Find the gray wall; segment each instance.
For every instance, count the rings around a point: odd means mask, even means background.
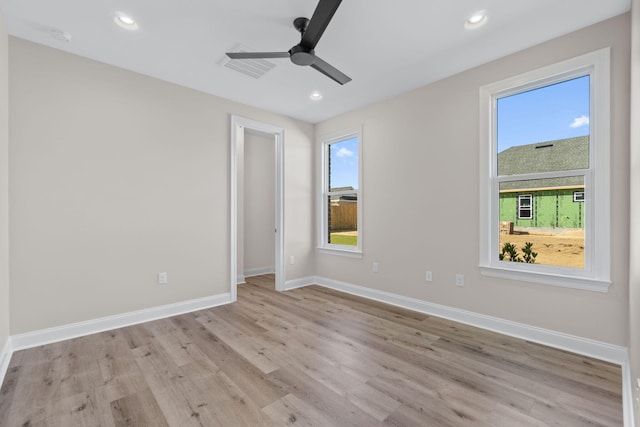
[[[300,155],[286,159],[285,215],[300,212],[304,215],[286,225],[285,255],[295,255],[299,262],[287,272],[287,280],[314,274],[314,261],[309,238],[300,240],[298,236],[312,236],[313,215],[301,206],[312,206],[311,184],[313,126],[301,122],[11,37],[9,46],[11,139],[10,177],[11,261],[11,334],[15,334],[202,297],[229,292],[229,215],[230,113],[284,127],[287,149]],[[164,286],[157,285],[157,272],[166,271],[170,282]]]
[[[4,346],[10,333],[9,322],[10,315],[9,268],[9,249],[8,206],[9,198],[8,175],[8,159],[9,153],[8,143],[9,139],[8,102],[8,49],[8,37],[4,25],[3,19],[0,13],[0,352]]]
[[[321,254],[316,257],[316,274],[329,278],[445,305],[618,345],[626,346],[628,339],[628,311],[629,137],[629,70],[630,16],[626,14],[434,83],[392,99],[372,105],[319,124],[316,128],[317,137],[343,129],[363,126],[364,132],[362,145],[364,206],[363,233],[364,257],[360,259]],[[612,46],[612,186],[612,287],[605,294],[481,276],[478,268],[479,224],[477,219],[479,203],[477,185],[479,174],[479,88],[484,85],[607,46]],[[455,273],[465,274],[465,287],[455,287]],[[433,271],[433,283],[424,282],[425,269]],[[379,262],[379,273],[372,273],[372,262]]]
[[[275,159],[275,138],[245,132],[244,145],[244,273],[250,272],[255,269],[268,268],[274,269],[275,265]]]
[[[632,379],[632,386],[634,393],[634,405],[636,421],[636,425],[640,426],[640,405],[636,399],[640,397],[640,386],[637,382],[637,378],[640,378],[640,121],[636,119],[640,116],[640,0],[633,0],[632,5],[633,24],[632,29],[632,57],[631,69],[632,73],[631,100],[632,104],[631,117],[637,118],[631,121],[631,206],[630,221],[631,225],[630,240],[630,290],[629,307],[630,311],[629,332],[629,343]]]

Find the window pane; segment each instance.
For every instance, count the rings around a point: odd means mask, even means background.
[[[357,246],[358,242],[357,208],[358,208],[356,193],[342,195],[332,195],[328,196],[328,238],[327,243],[334,244],[352,246]]]
[[[351,138],[336,142],[328,145],[329,153],[328,157],[329,161],[328,167],[329,191],[358,190],[358,137],[352,137]]]
[[[532,213],[531,209],[527,208],[520,208],[518,214],[518,218],[521,219],[532,219]]]
[[[589,167],[589,155],[590,79],[588,75],[497,99],[497,116],[498,176],[532,173],[585,169]]]
[[[515,245],[520,259],[524,260],[523,248],[527,242],[533,243],[532,251],[538,253],[534,263],[576,268],[584,268],[584,238],[585,202],[574,203],[574,195],[580,192],[584,193],[584,176],[514,181],[500,183],[499,205],[500,239],[499,253],[503,252],[506,242]],[[506,254],[507,261],[511,258]]]
[[[584,202],[584,191],[577,191],[575,192],[574,193],[574,202]]]
[[[527,208],[531,206],[531,200],[532,196],[530,195],[520,195],[519,198],[519,204],[520,208]]]

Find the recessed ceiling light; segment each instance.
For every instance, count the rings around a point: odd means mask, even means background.
[[[323,96],[318,90],[314,91],[310,94],[310,99],[313,101],[318,101],[322,99],[323,97]]]
[[[114,12],[114,22],[119,26],[125,29],[133,31],[138,29],[138,24],[133,18],[126,14],[121,12]]]
[[[484,11],[479,11],[481,12],[477,12],[470,17],[469,17],[465,23],[465,28],[468,29],[472,29],[477,28],[485,24],[487,20],[487,16]]]

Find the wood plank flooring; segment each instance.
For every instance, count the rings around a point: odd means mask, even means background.
[[[274,291],[273,275],[250,278],[247,284],[239,286],[237,303],[43,346],[14,353],[0,393],[0,426],[178,426],[493,426],[622,426],[621,372],[619,366],[315,286],[279,293]]]

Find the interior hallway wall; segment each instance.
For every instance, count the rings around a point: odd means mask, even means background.
[[[269,269],[275,271],[275,199],[276,195],[275,182],[276,171],[275,164],[275,141],[273,136],[261,135],[255,132],[245,131],[244,146],[244,272],[250,274],[255,271]]]

